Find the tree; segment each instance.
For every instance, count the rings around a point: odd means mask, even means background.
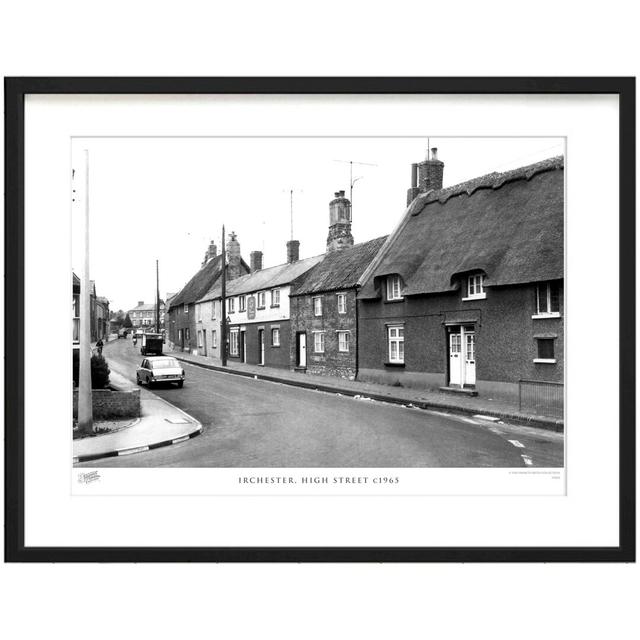
[[[123,324],[124,328],[130,328],[133,326],[130,318],[128,313],[127,313]]]

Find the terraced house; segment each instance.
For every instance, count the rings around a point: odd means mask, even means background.
[[[424,162],[414,166],[406,213],[361,279],[359,293],[359,379],[399,385],[499,397],[517,397],[522,380],[542,385],[563,382],[564,368],[563,279],[564,159],[557,157],[502,173],[493,173],[442,189],[443,164],[433,154]]]
[[[289,296],[292,283],[323,259],[323,255],[299,260],[299,241],[292,240],[287,243],[287,263],[268,268],[262,269],[262,253],[258,251],[251,252],[251,272],[226,283],[226,320],[228,324],[228,361],[284,368],[289,368],[290,308]],[[222,355],[221,332],[221,284],[218,280],[196,305],[198,353],[219,361]]]
[[[198,350],[198,336],[196,326],[196,304],[208,290],[217,283],[222,273],[222,257],[218,255],[215,243],[211,242],[206,252],[201,268],[176,295],[171,298],[170,305],[167,315],[166,328],[169,341],[174,349],[197,354]],[[226,246],[229,255],[226,268],[228,280],[232,280],[248,272],[248,267],[241,257],[240,250],[235,234],[231,234],[231,238]]]

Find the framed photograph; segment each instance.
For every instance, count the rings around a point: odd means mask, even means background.
[[[5,308],[6,486],[5,558],[14,562],[220,562],[635,562],[635,80],[631,78],[6,78],[5,83],[6,246]]]

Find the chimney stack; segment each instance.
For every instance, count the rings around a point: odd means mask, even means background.
[[[423,162],[416,164],[412,164],[411,188],[407,192],[407,207],[419,194],[432,190],[438,190],[442,188],[443,184],[443,179],[444,163],[438,159],[437,155],[438,149],[434,147],[427,151],[427,157]]]
[[[327,239],[327,252],[329,252],[351,246],[355,243],[351,231],[351,203],[345,196],[345,190],[335,192],[335,198],[329,203],[330,211],[330,220],[329,231]]]
[[[250,272],[253,273],[262,269],[263,257],[263,253],[260,251],[252,251],[250,254]]]
[[[297,240],[291,240],[287,242],[287,263],[291,264],[299,260],[299,250],[300,242]]]
[[[217,256],[217,248],[214,241],[212,239],[208,248],[205,253],[204,259],[202,265],[203,266],[210,260]]]
[[[228,271],[227,269],[228,276],[228,280],[232,280],[241,276],[241,258],[240,245],[237,239],[236,233],[232,231],[227,242],[227,251]]]

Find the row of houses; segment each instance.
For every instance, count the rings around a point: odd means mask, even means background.
[[[164,329],[165,324],[164,320],[165,310],[165,304],[164,300],[160,299],[158,305],[158,314],[159,326],[156,327],[156,303],[146,303],[140,300],[135,307],[126,312],[129,317],[133,328],[138,328],[155,329],[159,331]]]
[[[107,339],[110,329],[109,301],[106,297],[97,296],[96,291],[95,281],[90,280],[90,288],[89,292],[90,306],[90,338],[92,342],[102,339]],[[74,273],[72,273],[72,340],[74,347],[79,346],[80,326],[80,301],[81,279]]]
[[[413,165],[405,212],[390,235],[355,244],[351,231],[351,205],[342,190],[329,203],[329,228],[326,251],[320,255],[300,260],[298,240],[287,241],[285,264],[262,269],[262,252],[251,251],[249,265],[242,258],[238,238],[232,232],[227,243],[226,288],[226,318],[222,318],[221,257],[212,241],[200,269],[169,304],[167,334],[174,348],[220,361],[224,347],[230,361],[403,386],[510,397],[517,394],[519,380],[562,382],[564,366],[563,317],[564,160],[558,157],[507,172],[492,173],[443,189],[444,165],[433,148],[424,161]],[[221,324],[227,322],[228,344],[221,345]]]

